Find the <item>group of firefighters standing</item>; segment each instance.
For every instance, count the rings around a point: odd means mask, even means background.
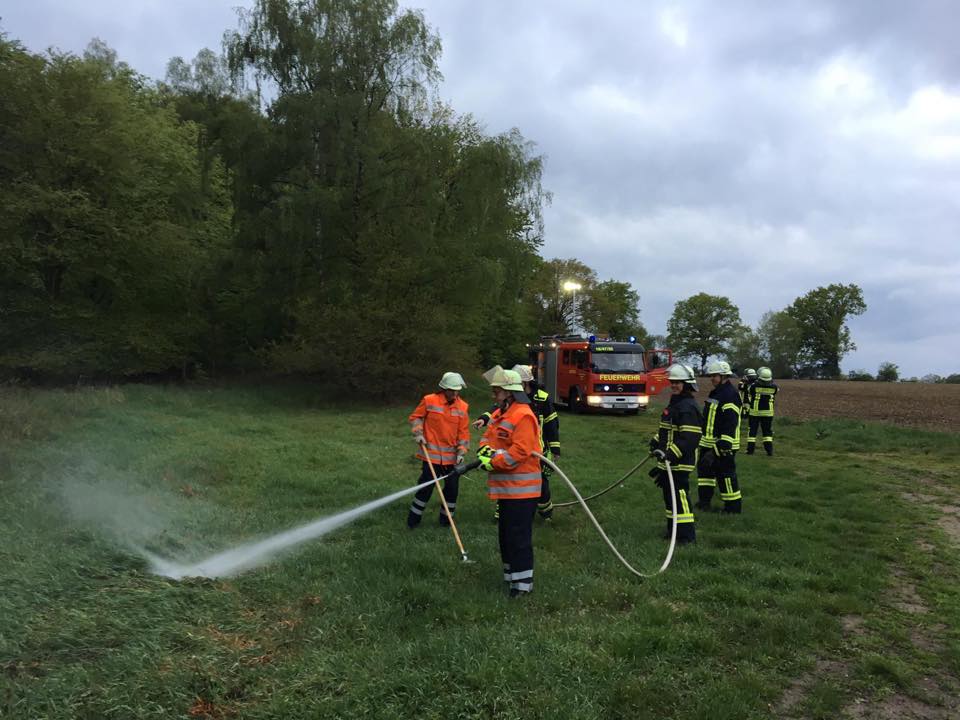
[[[485,428],[473,463],[465,463],[470,447],[469,407],[459,394],[467,386],[459,373],[446,372],[440,380],[438,392],[425,395],[408,419],[418,448],[417,456],[422,462],[420,485],[409,509],[406,523],[411,530],[419,526],[435,485],[431,479],[443,475],[443,501],[439,518],[440,525],[450,525],[458,501],[460,476],[477,466],[487,473],[487,496],[496,503],[495,515],[505,582],[513,598],[533,591],[533,524],[536,513],[549,522],[553,512],[549,482],[549,467],[536,456],[537,452],[554,461],[560,457],[559,418],[547,392],[537,386],[530,366],[518,365],[509,371],[496,366],[483,375],[493,392],[494,406],[473,423],[474,428]],[[718,491],[725,513],[741,513],[742,499],[734,457],[739,450],[741,417],[748,416],[747,454],[753,454],[759,428],[767,455],[773,455],[772,419],[777,388],[769,368],[748,369],[738,387],[731,384],[732,372],[727,362],[712,362],[705,371],[713,386],[702,410],[694,397],[698,385],[692,367],[675,363],[667,370],[672,394],[648,448],[658,463],[650,473],[663,494],[667,518],[667,538],[671,535],[675,500],[678,544],[695,541],[695,517],[689,501],[689,474],[697,470],[698,509],[709,511],[714,494]],[[669,461],[675,495],[671,501],[667,469]]]

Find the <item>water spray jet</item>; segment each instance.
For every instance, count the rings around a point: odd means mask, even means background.
[[[401,490],[353,509],[329,516],[269,537],[263,540],[244,544],[193,563],[182,564],[162,557],[141,548],[137,551],[151,563],[150,572],[177,580],[189,577],[204,577],[208,578],[229,577],[266,564],[282,553],[296,546],[324,535],[402,497],[413,493],[439,480],[438,478],[407,489]]]

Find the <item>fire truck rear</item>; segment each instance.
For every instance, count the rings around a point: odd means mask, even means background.
[[[672,359],[671,351],[662,349],[646,350],[632,338],[626,343],[576,335],[559,337],[544,337],[530,347],[530,357],[539,383],[551,396],[556,404],[565,405],[575,412],[582,412],[588,409],[622,411],[632,415],[646,408],[651,395],[656,395],[667,386],[666,369]]]

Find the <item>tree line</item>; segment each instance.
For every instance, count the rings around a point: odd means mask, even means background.
[[[640,320],[639,293],[626,282],[602,279],[580,259],[543,259],[543,209],[551,198],[541,185],[543,159],[517,129],[496,136],[436,99],[440,42],[418,11],[403,10],[392,0],[256,0],[225,36],[223,52],[202,49],[191,61],[173,57],[162,82],[141,76],[96,39],[80,57],[57,52],[37,55],[0,33],[0,374],[55,379],[220,375],[226,373],[300,373],[327,377],[352,390],[385,394],[396,382],[429,382],[439,367],[473,367],[524,356],[525,341],[578,329],[673,348],[679,356],[726,355],[736,367],[770,365],[778,376],[836,376],[842,356],[854,347],[844,320],[866,310],[859,287],[834,285],[809,292],[784,310],[766,314],[755,330],[744,325],[731,301],[702,293],[677,303],[666,337],[649,336]],[[569,280],[580,285],[575,294],[562,290]]]
[[[867,310],[862,291],[856,284],[832,284],[806,292],[783,310],[766,312],[755,329],[742,322],[738,308],[726,297],[700,293],[677,303],[668,324],[666,341],[678,356],[694,359],[703,368],[710,356],[726,357],[735,369],[768,366],[776,377],[838,378],[841,374],[840,363],[844,356],[856,348],[847,323],[848,318],[862,314]],[[890,372],[888,365],[895,367],[892,363],[884,363],[881,369],[887,376]]]
[[[164,81],[151,81],[124,63],[104,43],[93,41],[81,57],[55,52],[38,55],[0,34],[0,303],[0,373],[43,378],[189,376],[244,372],[304,373],[338,379],[345,387],[383,393],[398,381],[425,381],[440,367],[468,367],[523,355],[524,341],[586,323],[616,333],[641,334],[638,294],[626,283],[601,279],[578,260],[544,260],[542,210],[550,198],[541,185],[542,159],[518,130],[489,136],[478,122],[435,100],[440,42],[418,11],[400,10],[394,0],[257,0],[225,37],[223,53],[203,50],[191,61],[173,57]],[[583,284],[576,303],[561,285],[572,278]]]

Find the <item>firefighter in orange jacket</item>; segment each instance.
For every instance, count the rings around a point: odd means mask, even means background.
[[[409,417],[411,431],[418,446],[417,458],[423,461],[419,484],[433,479],[427,462],[432,463],[437,476],[448,475],[444,482],[443,491],[450,513],[454,516],[459,490],[459,474],[451,473],[455,465],[462,463],[470,445],[468,404],[459,397],[459,391],[466,387],[461,374],[447,371],[439,382],[440,392],[424,396],[415,410]],[[419,490],[414,497],[408,513],[407,524],[410,529],[418,527],[435,485],[429,484]],[[448,527],[450,522],[441,506],[439,523]],[[424,457],[422,444],[426,446],[430,458]]]
[[[540,451],[539,427],[518,373],[495,366],[483,376],[491,385],[498,408],[493,412],[477,453],[482,469],[487,471],[488,498],[497,502],[499,511],[498,524],[500,551],[504,573],[511,598],[532,592],[534,563],[532,539],[533,519],[541,493],[540,460],[533,454]]]

